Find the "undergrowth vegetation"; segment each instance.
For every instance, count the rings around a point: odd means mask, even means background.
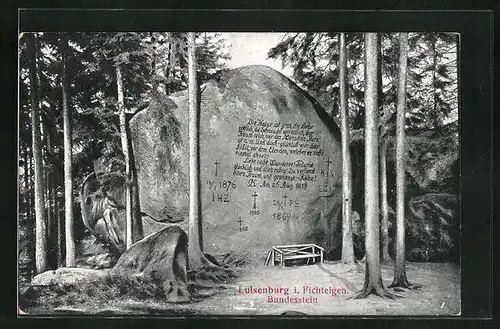
[[[109,275],[109,274],[98,280],[88,281],[79,281],[78,284],[64,285],[58,283],[47,286],[30,286],[24,293],[20,294],[19,303],[20,308],[26,313],[30,308],[40,307],[51,309],[66,306],[76,307],[86,305],[93,305],[97,307],[108,305],[123,299],[160,302],[165,301],[165,292],[161,289],[161,284],[149,281],[140,277]],[[196,301],[214,293],[219,289],[223,289],[225,284],[231,283],[238,275],[236,269],[220,268],[202,268],[188,272],[188,289],[192,296],[192,300]],[[211,293],[207,294],[208,289]]]

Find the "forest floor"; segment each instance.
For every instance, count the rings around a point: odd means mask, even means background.
[[[22,314],[45,315],[65,315],[77,314],[109,316],[120,315],[145,315],[168,316],[213,315],[247,316],[264,315],[280,315],[285,312],[301,312],[307,315],[423,315],[431,316],[444,315],[458,315],[460,311],[460,265],[445,263],[407,263],[407,277],[411,283],[422,285],[421,289],[400,291],[386,290],[403,297],[394,299],[383,298],[372,295],[364,299],[351,299],[362,287],[364,282],[364,269],[361,265],[351,266],[336,262],[326,262],[320,265],[299,266],[282,268],[278,267],[246,267],[240,269],[240,275],[230,283],[211,291],[206,291],[203,297],[198,296],[194,302],[181,304],[166,303],[158,299],[141,300],[129,297],[112,299],[97,303],[88,298],[66,305],[62,304],[54,308],[54,303],[45,303],[41,301],[23,310]],[[393,264],[382,264],[382,275],[385,288],[391,284],[393,275]],[[284,293],[259,293],[258,288],[287,288],[290,299],[303,301],[300,303],[289,303]],[[323,293],[319,291],[307,292],[303,290],[305,286],[331,288]],[[253,293],[243,293],[251,287],[256,288]],[[336,294],[330,292],[335,288]]]

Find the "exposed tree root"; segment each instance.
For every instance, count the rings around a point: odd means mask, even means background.
[[[239,275],[235,270],[226,268],[218,267],[204,267],[188,271],[188,279],[190,286],[211,287],[223,285],[233,281],[231,280]]]
[[[196,250],[190,252],[193,254],[189,254],[190,251],[188,251],[189,259],[189,264],[188,268],[191,270],[206,268],[204,269],[212,268],[215,270],[219,269],[219,270],[223,268],[219,265],[211,261],[216,259],[213,259],[215,258],[209,256],[209,259],[203,252]]]
[[[391,293],[385,290],[383,286],[379,285],[371,286],[373,287],[369,288],[365,285],[362,290],[353,296],[348,299],[362,299],[367,297],[371,294],[373,294],[383,298],[394,299],[398,298],[402,298],[403,296]]]
[[[409,282],[405,274],[401,276],[395,277],[392,283],[387,287],[390,288],[400,288],[412,290],[418,290],[422,288],[422,285],[418,284],[413,284]]]
[[[409,289],[414,290],[421,290],[422,286],[421,284],[417,284],[413,283],[412,285],[411,283]]]
[[[396,284],[393,283],[387,287],[393,289],[396,291],[402,291],[403,289],[412,290],[421,290],[422,286],[421,284],[415,284],[407,282],[406,285]]]
[[[194,300],[200,300],[211,296],[217,293],[218,290],[225,289],[227,284],[232,283],[235,277],[238,275],[236,271],[232,269],[220,267],[203,267],[188,271],[187,275],[188,277],[188,289]]]

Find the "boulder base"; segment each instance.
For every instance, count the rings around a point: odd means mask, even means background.
[[[110,274],[126,277],[136,277],[154,283],[162,288],[165,294],[167,301],[174,302],[185,302],[190,300],[190,294],[187,288],[187,235],[183,230],[176,226],[170,226],[144,238],[136,243],[130,248],[122,254],[115,266],[111,269]]]
[[[102,279],[109,272],[106,270],[98,270],[82,268],[58,268],[60,269],[47,271],[38,275],[34,277],[31,283],[31,286],[47,286],[59,284],[60,285],[76,285],[83,281],[94,281]]]

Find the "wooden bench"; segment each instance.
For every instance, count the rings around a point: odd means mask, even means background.
[[[282,267],[286,267],[286,261],[288,260],[307,259],[307,264],[310,264],[310,262],[315,263],[319,260],[320,264],[323,262],[323,258],[324,248],[318,246],[314,244],[296,244],[298,245],[293,245],[273,246],[269,252],[266,258],[265,264],[266,266],[272,261],[274,265],[279,265]]]

